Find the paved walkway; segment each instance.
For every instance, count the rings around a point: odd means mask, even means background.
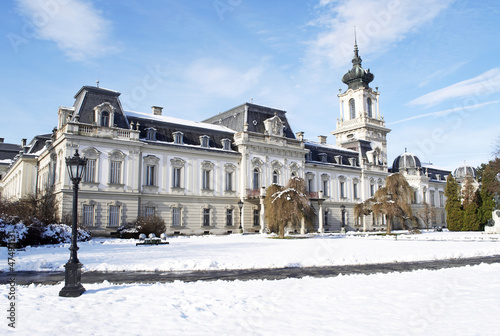
[[[500,255],[493,256],[413,262],[404,262],[358,265],[314,267],[292,267],[264,269],[218,270],[196,271],[175,271],[141,272],[132,271],[112,272],[91,271],[82,273],[82,283],[99,283],[106,280],[112,283],[148,283],[181,281],[185,282],[225,280],[244,280],[261,279],[274,280],[290,278],[315,277],[334,277],[339,275],[384,273],[395,272],[407,272],[417,270],[434,270],[472,265],[500,263]],[[50,272],[20,271],[14,274],[17,285],[40,284],[57,284],[64,281],[64,272]],[[8,283],[13,274],[1,272],[0,277],[0,284]]]

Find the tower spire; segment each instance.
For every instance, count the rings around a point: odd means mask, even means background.
[[[354,26],[354,35],[355,39],[354,50],[355,58],[358,58],[359,57],[358,53],[357,38],[356,30],[356,26]]]

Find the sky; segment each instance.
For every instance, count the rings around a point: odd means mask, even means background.
[[[37,134],[49,133],[57,124],[58,106],[73,106],[75,93],[84,85],[96,85],[121,92],[122,105],[128,110],[150,112],[153,105],[165,107],[162,114],[184,119],[200,121],[248,101],[285,110],[293,132],[303,131],[307,139],[316,140],[318,135],[328,135],[328,143],[335,144],[334,132],[340,112],[337,94],[347,88],[340,79],[351,67],[355,26],[362,65],[376,76],[370,87],[380,90],[380,111],[391,131],[388,135],[388,165],[405,150],[436,166],[451,170],[465,163],[474,166],[490,161],[500,133],[500,64],[498,56],[500,52],[500,3],[496,0],[471,1],[463,0],[291,0],[287,1],[233,0],[138,1],[70,0],[8,0],[0,2],[0,24],[2,35],[0,42],[0,135],[9,143],[20,143],[22,138],[30,140]]]

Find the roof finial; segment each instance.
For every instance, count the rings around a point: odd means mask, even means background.
[[[358,50],[357,41],[356,26],[354,26],[354,32],[355,42],[354,49],[355,57],[358,57]]]
[[[99,79],[97,79],[96,82],[96,87],[99,88]]]
[[[407,153],[407,148],[405,146],[405,153]]]

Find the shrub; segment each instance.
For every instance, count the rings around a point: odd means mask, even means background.
[[[144,233],[144,234],[148,235],[153,232],[157,237],[158,236],[165,232],[166,228],[165,222],[161,217],[155,216],[149,216],[145,217],[139,216],[133,223],[133,225],[137,231],[138,234]]]

